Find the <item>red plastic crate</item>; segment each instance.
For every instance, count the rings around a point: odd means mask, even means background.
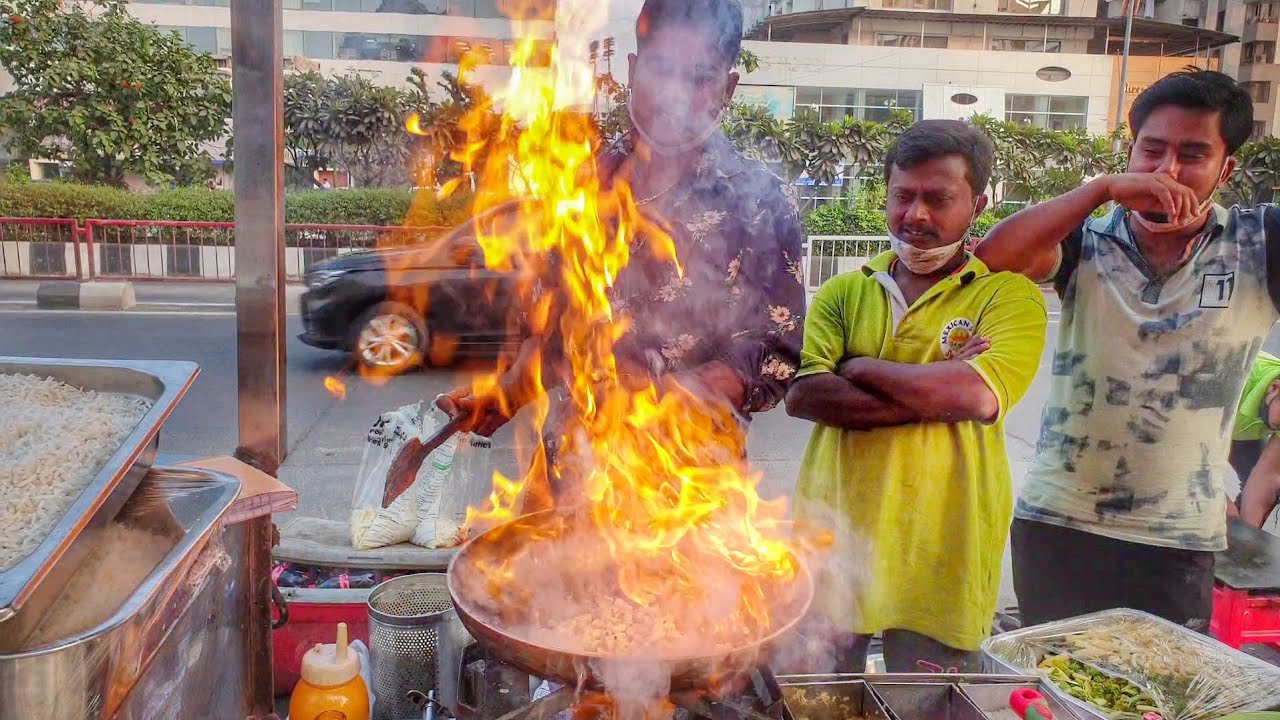
[[[347,624],[349,641],[361,640],[367,646],[369,642],[368,614],[367,601],[370,589],[330,589],[280,588],[288,608],[288,622],[282,627],[273,631],[273,650],[274,688],[277,696],[290,694],[299,679],[300,666],[303,655],[318,643],[334,643],[337,624],[343,622]]]

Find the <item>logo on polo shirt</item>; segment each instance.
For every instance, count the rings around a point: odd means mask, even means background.
[[[969,318],[957,318],[948,322],[943,328],[940,339],[941,348],[945,358],[950,358],[967,344],[974,334],[974,324]]]

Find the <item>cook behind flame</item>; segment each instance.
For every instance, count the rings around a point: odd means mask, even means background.
[[[710,401],[728,403],[744,418],[780,403],[798,367],[804,307],[801,261],[801,225],[795,196],[783,181],[734,150],[719,130],[720,111],[730,102],[739,77],[733,70],[739,53],[743,19],[736,0],[646,0],[637,23],[638,51],[629,57],[632,117],[637,128],[604,151],[597,163],[604,189],[626,183],[642,212],[670,233],[682,269],[652,256],[645,237],[636,237],[630,262],[617,279],[610,298],[616,315],[631,325],[615,349],[620,365],[640,375],[673,379]],[[519,358],[503,379],[503,392],[519,404],[531,401],[529,375],[533,357],[554,356],[555,338],[533,337],[522,346]],[[447,411],[473,410],[479,417],[477,431],[489,435],[508,420],[491,401],[458,391],[441,400]],[[558,420],[569,408],[554,408],[543,438],[553,442],[560,436]]]
[[[920,121],[905,132],[886,156],[887,212],[894,249],[873,259],[861,270],[840,275],[823,285],[809,307],[799,374],[786,399],[790,414],[818,422],[803,460],[796,496],[796,514],[822,522],[835,511],[855,540],[870,544],[870,573],[861,587],[840,587],[841,578],[831,577],[818,587],[819,603],[843,632],[838,642],[836,671],[862,672],[871,634],[884,631],[888,671],[979,670],[978,644],[989,633],[997,599],[1001,560],[1011,516],[1011,483],[1002,420],[1031,384],[1039,364],[1047,318],[1042,293],[1030,282],[1017,274],[992,272],[963,247],[972,220],[984,209],[992,162],[991,140],[970,124],[954,121]]]

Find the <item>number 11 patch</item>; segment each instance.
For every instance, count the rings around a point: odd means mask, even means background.
[[[1199,306],[1203,308],[1227,308],[1235,287],[1235,272],[1221,274],[1204,274]]]

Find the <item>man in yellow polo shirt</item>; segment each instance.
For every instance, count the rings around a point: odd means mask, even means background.
[[[922,120],[906,131],[886,156],[887,216],[893,249],[875,258],[864,269],[835,277],[819,290],[807,311],[801,368],[786,400],[788,413],[817,423],[805,455],[796,494],[797,518],[821,523],[834,517],[846,534],[867,547],[868,568],[857,582],[832,574],[821,581],[818,606],[841,624],[836,649],[836,671],[862,672],[872,634],[883,633],[886,665],[889,672],[980,670],[979,643],[990,631],[998,595],[1002,556],[1012,515],[1011,480],[1004,439],[1003,418],[1029,387],[1039,366],[1047,319],[1043,297],[1036,285],[1014,273],[994,273],[964,249],[971,221],[984,209],[993,156],[991,141],[978,129],[964,121]]]

